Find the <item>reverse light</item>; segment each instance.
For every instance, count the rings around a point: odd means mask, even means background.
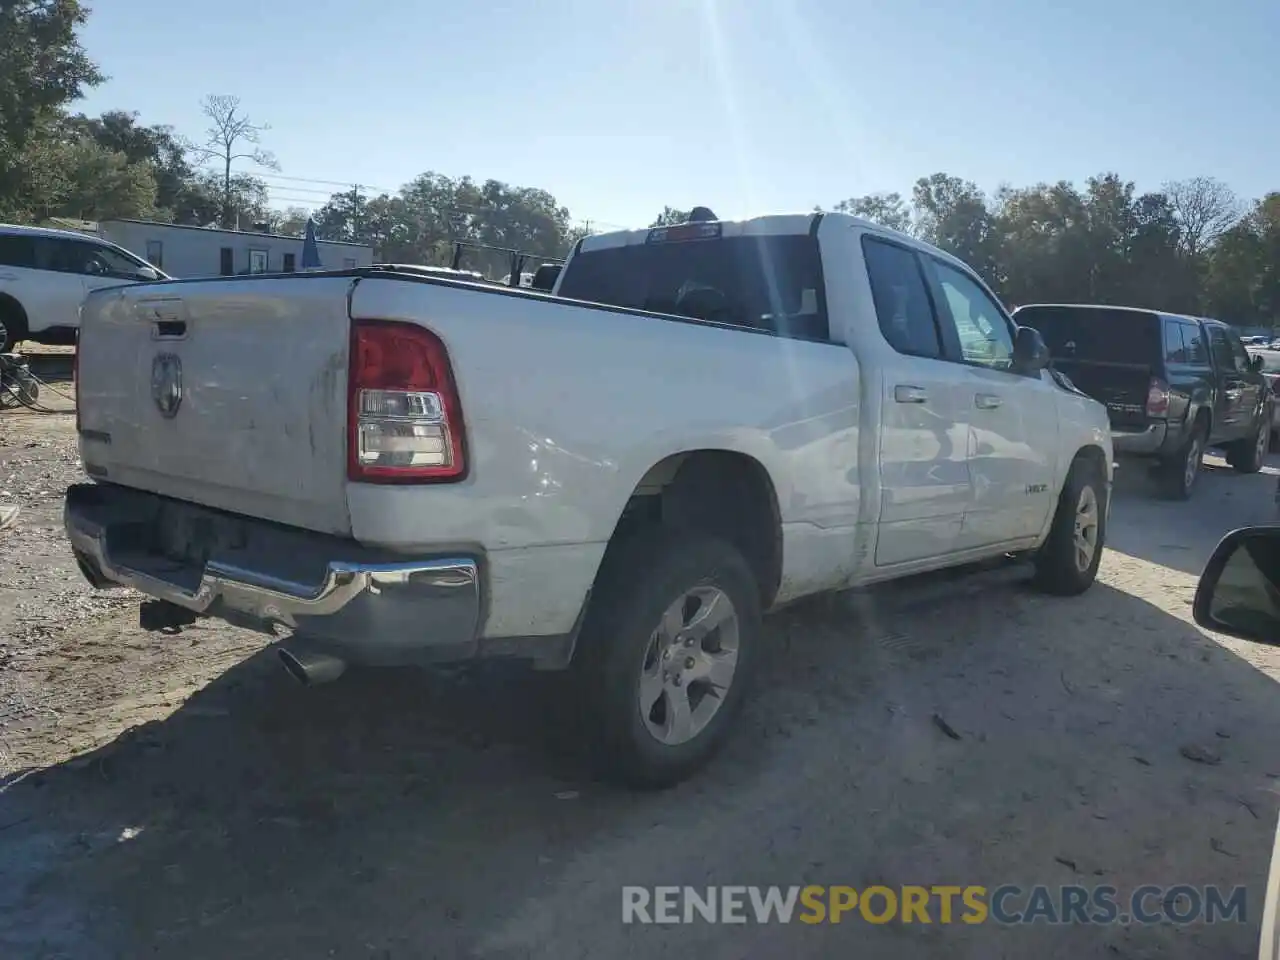
[[[1170,388],[1168,383],[1161,379],[1153,377],[1150,381],[1148,391],[1146,405],[1146,412],[1149,417],[1167,417],[1170,399]]]
[[[348,410],[348,478],[357,482],[404,483],[459,480],[466,474],[460,404],[446,348],[438,336],[414,324],[399,321],[357,320],[352,326]]]

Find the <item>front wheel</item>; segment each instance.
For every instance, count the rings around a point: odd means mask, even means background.
[[[1078,458],[1072,465],[1061,493],[1048,538],[1035,557],[1036,585],[1045,592],[1063,596],[1077,595],[1088,589],[1094,582],[1103,552],[1105,537],[1107,495],[1104,468],[1095,460]]]
[[[1249,474],[1259,472],[1263,466],[1270,441],[1272,416],[1268,408],[1260,418],[1254,434],[1248,439],[1236,442],[1226,451],[1228,463],[1239,473]]]
[[[592,713],[598,765],[607,777],[635,787],[666,787],[685,779],[708,762],[727,739],[748,690],[760,644],[762,621],[759,588],[748,565],[736,548],[717,538],[656,528],[640,532],[611,548],[601,569],[579,643],[580,656],[574,664]]]

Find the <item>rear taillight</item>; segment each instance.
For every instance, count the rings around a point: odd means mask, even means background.
[[[1158,378],[1152,378],[1149,384],[1146,405],[1146,412],[1148,417],[1165,417],[1168,413],[1170,398],[1170,387],[1166,382]]]
[[[348,406],[348,479],[358,482],[401,483],[460,480],[466,469],[460,404],[447,351],[439,337],[416,325],[399,321],[355,320],[352,327]]]

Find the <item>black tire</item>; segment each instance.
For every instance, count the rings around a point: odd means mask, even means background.
[[[1207,422],[1199,418],[1187,439],[1176,453],[1159,463],[1156,470],[1156,479],[1162,495],[1168,499],[1186,501],[1190,498],[1201,470],[1201,464],[1207,443]]]
[[[1264,464],[1271,437],[1271,408],[1265,408],[1261,416],[1255,431],[1248,439],[1234,442],[1225,451],[1227,460],[1236,472],[1244,474],[1258,473]]]
[[[1061,596],[1075,596],[1087,590],[1095,581],[1105,544],[1108,493],[1103,465],[1093,458],[1077,457],[1070,469],[1060,495],[1048,538],[1035,556],[1035,585],[1044,592]],[[1077,559],[1076,522],[1081,506],[1089,495],[1086,491],[1091,491],[1096,532],[1092,554],[1083,566]]]
[[[595,583],[573,666],[583,695],[591,712],[593,759],[605,778],[636,788],[660,788],[675,785],[707,764],[726,740],[750,688],[761,644],[762,618],[758,584],[746,561],[730,543],[699,533],[678,533],[658,526],[642,530],[611,546]],[[737,663],[722,702],[692,739],[673,745],[661,742],[649,729],[640,704],[640,681],[661,619],[680,597],[697,588],[717,588],[731,603],[737,618]],[[685,695],[705,688],[697,679],[688,685]],[[667,703],[665,692],[653,705]],[[655,661],[655,672],[666,668]]]
[[[27,328],[26,319],[20,308],[12,301],[0,302],[0,353],[8,353],[13,351],[19,343],[27,338]]]

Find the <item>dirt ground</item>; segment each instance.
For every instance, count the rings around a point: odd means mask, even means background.
[[[1084,597],[1062,601],[1030,592],[1020,569],[906,585],[807,604],[770,618],[770,661],[738,737],[707,773],[670,792],[636,796],[591,782],[573,749],[581,719],[555,679],[495,668],[477,673],[358,671],[317,690],[295,686],[257,635],[206,623],[169,637],[137,629],[137,595],[92,592],[77,573],[59,527],[64,486],[79,478],[71,415],[0,411],[0,502],[22,503],[19,525],[0,534],[0,956],[7,958],[380,958],[761,957],[1112,958],[1253,957],[1277,808],[1280,657],[1274,649],[1204,634],[1188,618],[1195,577],[1217,538],[1232,526],[1273,520],[1276,469],[1240,478],[1211,456],[1193,503],[1159,502],[1132,468],[1120,481],[1100,583]],[[623,926],[622,885],[803,884],[977,884],[1248,885],[1247,923],[1016,927],[947,925]]]

